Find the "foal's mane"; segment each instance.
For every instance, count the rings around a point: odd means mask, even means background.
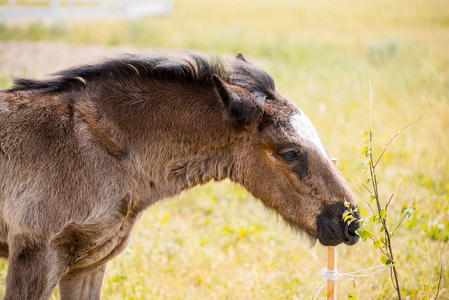
[[[146,84],[150,82],[161,81],[165,83],[171,83],[190,84],[206,86],[214,86],[213,75],[215,74],[227,82],[241,86],[255,92],[269,93],[275,88],[273,80],[266,72],[244,61],[238,61],[227,63],[215,56],[208,59],[202,56],[192,53],[187,53],[187,58],[172,58],[160,56],[144,56],[130,55],[117,59],[107,60],[100,63],[75,67],[52,74],[52,78],[45,80],[39,80],[24,78],[15,79],[12,88],[8,91],[38,90],[42,92],[59,92],[82,88],[93,82],[104,84],[111,81],[128,85],[132,83],[137,85]]]

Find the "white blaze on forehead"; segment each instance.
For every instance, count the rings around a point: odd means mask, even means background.
[[[290,117],[290,123],[293,128],[297,134],[301,139],[306,140],[310,142],[316,146],[322,153],[324,157],[329,158],[327,153],[321,140],[315,128],[308,117],[301,111],[300,112]]]

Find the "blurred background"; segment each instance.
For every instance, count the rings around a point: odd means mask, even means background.
[[[435,295],[441,261],[446,270],[441,283],[439,299],[448,299],[449,233],[449,0],[369,1],[365,0],[329,1],[208,0],[142,1],[50,1],[0,0],[0,89],[9,88],[14,77],[43,78],[48,74],[74,65],[88,63],[123,53],[169,52],[175,49],[188,49],[230,58],[240,51],[250,61],[266,69],[274,78],[278,90],[306,113],[315,125],[331,156],[339,158],[346,174],[361,189],[359,181],[367,181],[366,173],[359,174],[363,162],[361,132],[368,130],[371,80],[373,95],[374,156],[378,157],[388,140],[401,128],[420,117],[425,118],[398,135],[383,158],[378,169],[381,196],[387,199],[406,173],[390,207],[391,227],[399,223],[401,206],[416,204],[416,213],[401,226],[393,240],[404,299],[429,299]],[[322,283],[319,273],[326,265],[326,248],[317,245],[311,249],[304,249],[304,241],[292,234],[243,189],[227,181],[198,187],[150,208],[135,229],[132,241],[127,250],[109,263],[103,289],[103,299],[311,299]],[[345,300],[351,292],[362,299],[391,299],[395,296],[388,271],[366,278],[339,278],[338,297]],[[340,274],[380,264],[380,254],[369,241],[352,247],[339,246],[338,267]],[[2,260],[0,264],[0,294],[3,293],[7,262]],[[367,207],[359,196],[362,215],[370,217]]]

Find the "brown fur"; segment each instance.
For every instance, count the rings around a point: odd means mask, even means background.
[[[329,160],[312,145],[300,139],[290,126],[288,119],[299,110],[278,93],[270,76],[265,72],[246,62],[241,54],[227,65],[218,60],[211,62],[192,54],[188,61],[154,57],[129,57],[63,71],[53,79],[45,81],[19,79],[11,90],[0,91],[0,254],[9,260],[5,299],[48,299],[58,283],[62,299],[99,299],[106,263],[126,247],[133,227],[144,209],[160,199],[170,197],[196,185],[227,178],[241,184],[266,205],[276,211],[292,226],[325,243],[329,239],[317,231],[317,218],[325,213],[342,227],[341,212],[333,213],[329,205],[341,205],[345,199],[355,206],[354,198],[341,176]],[[282,149],[289,145],[301,153],[302,157],[288,163],[282,159]],[[341,243],[343,238],[339,237],[333,243]]]

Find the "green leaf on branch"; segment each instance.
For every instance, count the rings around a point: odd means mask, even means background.
[[[370,133],[367,131],[365,131],[361,134],[362,138],[368,135]]]
[[[366,160],[362,162],[362,169],[358,172],[361,174],[365,172],[368,167],[368,166],[370,163],[371,162]]]
[[[375,248],[379,248],[381,244],[381,240],[379,239],[375,239],[373,242],[373,244]]]
[[[362,149],[362,154],[364,154],[368,151],[369,151],[368,147],[367,146],[363,146]]]
[[[410,207],[408,207],[404,205],[401,210],[401,213],[405,213],[408,218],[412,217],[414,213],[416,210],[415,204]]]
[[[377,215],[373,214],[371,218],[370,217],[369,221],[377,224],[381,223],[381,220]]]
[[[361,219],[360,221],[359,219],[359,228],[361,229],[365,229],[367,227],[368,223],[365,219]]]
[[[360,236],[363,241],[365,241],[370,237],[371,233],[368,229],[364,228],[362,229],[360,228],[356,230],[356,233]]]
[[[369,157],[370,153],[371,153],[368,148],[367,146],[363,146],[362,150],[362,154],[366,155],[365,156],[365,157]]]
[[[353,216],[352,215],[348,215],[344,218],[344,222],[346,222],[348,220],[353,220]]]
[[[381,218],[385,218],[386,216],[386,209],[382,209],[381,211],[381,215],[380,213]]]
[[[381,261],[384,265],[389,266],[392,264],[392,261],[384,255],[381,256]]]

